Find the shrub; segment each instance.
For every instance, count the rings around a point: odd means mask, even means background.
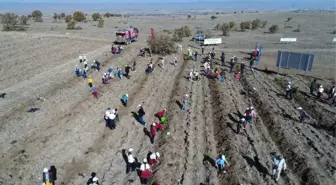
[[[92,18],[95,22],[96,21],[101,18],[101,15],[98,13],[94,13],[92,14]]]
[[[6,31],[11,31],[15,30],[18,22],[17,18],[19,17],[13,13],[8,13],[4,14],[1,18],[1,22],[3,25],[3,30]]]
[[[292,19],[293,18],[289,17],[287,18],[287,22],[291,21]]]
[[[171,54],[176,52],[175,43],[172,38],[172,37],[166,34],[158,33],[154,38],[150,37],[148,38],[147,42],[152,52],[156,54]]]
[[[191,19],[191,15],[189,15],[188,14],[187,19]]]
[[[104,19],[102,18],[100,18],[98,24],[98,28],[103,28],[104,26]]]
[[[172,32],[170,30],[164,29],[163,32],[168,34],[172,34]]]
[[[336,34],[336,30],[333,30],[332,34]]]
[[[185,25],[185,26],[178,29],[175,29],[174,31],[173,38],[172,38],[175,42],[179,42],[183,40],[182,39],[183,37],[187,37],[191,36],[191,31],[188,26]]]
[[[258,29],[261,25],[261,20],[257,19],[256,18],[253,22],[252,20],[252,30],[254,30]]]
[[[300,27],[300,23],[297,27],[298,28],[292,31],[296,32],[300,32],[301,31]]]
[[[28,15],[28,18],[31,19],[32,17],[32,15]]]
[[[110,16],[111,18],[111,14],[109,13],[105,13],[104,16],[105,17],[109,18]]]
[[[222,28],[220,28],[223,33],[224,36],[229,36],[230,26],[229,24],[225,23],[220,27]]]
[[[261,28],[265,28],[268,23],[268,21],[262,21],[262,23]]]
[[[38,10],[34,10],[32,13],[32,18],[33,18],[35,22],[43,22],[42,18],[42,14],[43,15],[41,11]]]
[[[64,19],[66,15],[65,13],[61,13],[60,16],[61,19]]]
[[[75,30],[82,30],[82,27],[80,26],[76,26]]]
[[[209,17],[213,20],[214,20],[218,17],[214,16]]]
[[[72,20],[68,22],[67,27],[68,30],[74,30],[76,26],[76,22],[73,20]]]
[[[245,31],[246,29],[250,29],[250,23],[252,22],[248,21],[246,22],[241,22],[240,26],[241,30],[241,31]]]
[[[220,24],[217,24],[214,29],[216,30],[220,30],[221,26]]]
[[[53,17],[54,21],[58,21],[57,20],[60,16],[56,13],[54,13]]]
[[[65,18],[65,22],[68,23],[72,20],[72,15],[67,15]]]
[[[73,14],[73,17],[74,21],[78,22],[82,22],[82,21],[86,20],[85,14],[83,12],[77,11]]]
[[[25,25],[27,25],[27,23],[29,19],[27,16],[22,15],[20,18],[20,24]]]
[[[235,26],[235,21],[230,21],[232,22],[229,22],[230,29],[232,30]]]
[[[269,32],[272,33],[276,33],[277,32],[279,28],[278,25],[273,25],[269,28]]]

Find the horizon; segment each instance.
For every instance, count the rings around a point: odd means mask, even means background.
[[[297,0],[293,2],[293,0],[284,0],[275,2],[272,0],[240,0],[236,1],[230,0],[226,0],[222,1],[216,0],[207,1],[203,0],[173,0],[166,2],[157,2],[154,0],[145,0],[140,2],[135,0],[112,1],[102,0],[82,0],[78,2],[62,0],[55,1],[55,0],[50,1],[44,0],[14,0],[10,1],[6,0],[0,0],[0,12],[10,12],[22,14],[29,13],[35,9],[41,9],[44,14],[47,15],[57,12],[65,12],[67,13],[77,11],[84,11],[88,13],[99,12],[109,12],[113,11],[120,12],[132,11],[165,10],[170,10],[183,11],[187,12],[191,10],[209,10],[225,12],[226,11],[238,11],[242,10],[247,11],[259,10],[257,11],[278,10],[303,9],[335,9],[335,0],[323,0],[323,3],[317,0]]]

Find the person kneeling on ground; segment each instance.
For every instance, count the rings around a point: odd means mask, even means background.
[[[91,91],[93,96],[97,99],[98,99],[99,94],[100,94],[98,90],[95,86],[92,86],[90,90]]]
[[[122,99],[121,99],[124,106],[127,107],[128,97],[129,97],[128,94],[123,94]]]
[[[149,165],[153,166],[154,164],[158,163],[158,158],[160,157],[160,153],[158,152],[152,152],[149,154],[149,158],[148,161]]]
[[[157,113],[157,117],[160,119],[165,116],[166,113],[166,109],[162,110]]]
[[[147,161],[147,159],[144,159],[143,162],[140,167],[140,176],[141,184],[143,185],[147,185],[148,181],[148,180],[151,176],[151,171],[150,166]]]

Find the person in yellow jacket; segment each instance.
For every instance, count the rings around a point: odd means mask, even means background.
[[[91,76],[89,76],[88,81],[89,88],[90,87],[94,86],[93,85],[93,80]]]

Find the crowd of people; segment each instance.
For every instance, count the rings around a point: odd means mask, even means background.
[[[147,156],[142,156],[142,162],[139,163],[133,148],[130,148],[123,153],[126,163],[126,173],[138,172],[142,185],[147,185],[152,175],[153,166],[157,164],[161,154],[155,150],[149,152]],[[167,110],[163,109],[155,115],[159,120],[149,125],[149,132],[147,129],[147,122],[143,119],[146,113],[144,103],[137,106],[136,120],[144,127],[150,138],[150,143],[154,144],[158,132],[164,132],[163,125],[168,122],[166,116]],[[215,52],[213,47],[212,51],[205,55],[204,46],[202,46],[202,56],[204,56],[203,64],[204,70],[204,76],[210,79],[220,79],[221,82],[224,82],[226,73],[224,69],[225,63],[225,54],[222,50],[220,57],[220,70],[214,66]],[[81,76],[85,79],[87,78],[88,85],[93,96],[98,99],[100,93],[95,85],[91,76],[87,77],[88,69],[88,59],[82,54],[79,58],[79,63],[75,69],[76,76]],[[132,69],[129,65],[126,65],[124,70],[118,66],[114,70],[111,66],[107,71],[103,73],[102,80],[102,84],[108,84],[109,80],[116,79],[122,80],[123,77],[130,78],[129,74],[131,70],[135,72],[136,62],[134,60]],[[253,124],[258,118],[254,107],[249,106],[240,118],[237,128],[237,134],[239,134],[241,129],[247,134],[246,130],[250,124]],[[286,170],[286,163],[284,157],[275,153],[271,154],[272,171],[271,176],[278,182],[281,172]],[[107,108],[104,115],[105,124],[110,130],[115,130],[120,122],[120,116],[117,108]],[[239,80],[245,71],[245,64],[243,59],[239,64],[237,56],[233,56],[230,60],[230,73],[234,73],[234,77]],[[49,169],[47,168],[43,169],[43,183],[46,185],[53,185],[56,179],[56,169],[54,165]],[[229,164],[227,158],[224,154],[220,154],[216,160],[216,165],[219,176],[228,170]],[[316,79],[311,84],[310,93],[318,98],[322,98],[324,90],[322,85],[317,84]],[[182,99],[181,111],[189,111],[191,106],[190,94],[185,94]],[[254,72],[253,66],[256,59],[260,54],[258,48],[254,51],[250,53],[250,72]],[[200,81],[200,72],[192,68],[189,73],[189,81]],[[293,99],[293,88],[291,82],[287,80],[286,85],[286,95],[289,99]],[[87,183],[89,185],[99,185],[99,179],[94,171]],[[190,59],[196,62],[198,61],[198,52],[189,48],[187,54]],[[334,105],[336,97],[335,86],[333,86],[328,93],[328,99],[332,99]],[[130,94],[124,93],[120,99],[122,104],[127,107]],[[148,76],[154,71],[153,60],[152,58],[145,71]],[[299,106],[300,116],[300,123],[310,116]],[[100,72],[100,61],[94,60],[90,68]],[[112,54],[120,54],[123,50],[122,46],[112,46]],[[146,49],[141,48],[139,56],[146,56]],[[160,66],[164,69],[164,62],[165,58],[160,59]],[[178,61],[175,55],[172,64],[177,65]],[[152,185],[160,185],[156,183]]]

